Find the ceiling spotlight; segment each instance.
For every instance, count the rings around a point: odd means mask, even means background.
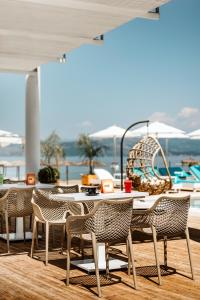
[[[66,54],[63,54],[61,58],[60,56],[59,62],[60,60],[60,63],[65,63],[66,61]]]
[[[102,35],[104,34],[100,35],[94,38],[94,40],[99,41],[104,41],[104,35]]]

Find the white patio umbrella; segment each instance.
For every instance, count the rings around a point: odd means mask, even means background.
[[[192,132],[191,132],[187,135],[192,139],[200,139],[200,129],[196,130]]]
[[[0,147],[5,147],[11,144],[23,144],[23,138],[21,137],[17,134],[12,133],[7,131],[0,130]]]
[[[164,123],[158,122],[157,121],[155,122],[150,123],[148,127],[147,126],[143,126],[135,130],[131,131],[132,138],[133,137],[137,137],[145,135],[151,135],[156,137],[157,138],[162,138],[166,139],[166,143],[165,147],[166,155],[168,154],[168,139],[171,138],[188,138],[188,136],[184,131]]]
[[[96,139],[113,139],[113,160],[115,163],[116,159],[116,142],[117,138],[121,138],[123,135],[125,131],[125,129],[115,125],[114,125],[105,129],[89,135],[89,137]],[[129,132],[127,132],[126,137],[132,137]]]

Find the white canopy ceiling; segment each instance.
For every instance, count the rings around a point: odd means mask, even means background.
[[[84,44],[99,43],[94,38],[107,32],[137,17],[148,18],[157,18],[158,16],[150,11],[155,8],[169,1],[170,0],[72,0],[0,0],[0,70],[5,71],[27,72],[32,70],[42,64],[52,61],[59,60],[63,54],[68,52]]]

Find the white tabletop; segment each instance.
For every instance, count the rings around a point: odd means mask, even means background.
[[[134,202],[133,207],[136,209],[146,209],[150,208],[158,197],[150,198],[148,200],[148,193],[144,192],[140,192],[134,191],[130,193],[126,193],[122,191],[118,191],[120,192],[110,193],[98,193],[100,194],[93,196],[89,196],[85,194],[87,193],[80,193],[60,194],[54,194],[53,196],[55,200],[56,197],[56,200],[69,201],[85,202],[90,201],[94,201],[110,199],[123,199],[127,198],[132,197],[134,198]]]
[[[113,199],[117,199],[132,198],[130,197],[137,198],[144,197],[148,195],[148,193],[134,191],[130,193],[126,193],[122,191],[118,192],[112,193],[100,193],[94,196],[89,196],[85,193],[77,193],[59,194],[54,194],[54,197],[59,200],[63,200],[82,201],[100,200]]]
[[[55,186],[51,184],[43,184],[39,183],[35,185],[27,185],[24,183],[16,183],[14,184],[0,184],[0,190],[7,190],[11,188],[38,188],[36,189],[45,188],[51,188]]]

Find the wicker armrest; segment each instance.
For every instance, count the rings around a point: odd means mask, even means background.
[[[7,204],[7,195],[9,194],[9,190],[7,190],[4,195],[0,198],[0,211],[1,213],[5,212],[7,206],[6,202]]]

